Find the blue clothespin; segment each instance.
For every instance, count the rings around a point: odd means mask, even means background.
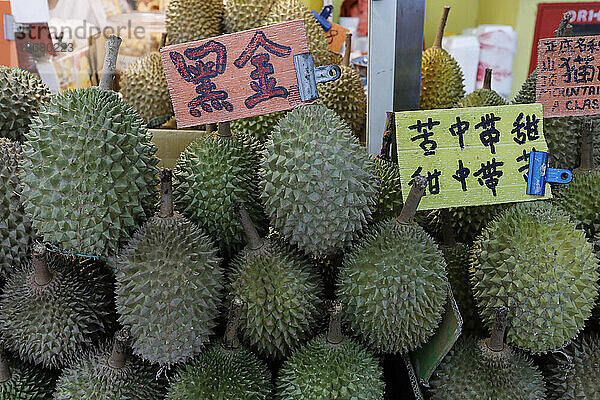
[[[333,6],[331,5],[326,5],[322,10],[320,14],[315,11],[311,11],[314,16],[320,24],[325,32],[329,31],[330,28],[331,30],[332,24],[328,20],[333,11]]]
[[[532,151],[530,154],[529,163],[529,167],[527,187],[527,195],[533,195],[544,196],[545,192],[546,183],[557,183],[566,184],[571,182],[573,176],[571,171],[564,169],[556,169],[548,167],[548,163],[549,153],[545,152]]]

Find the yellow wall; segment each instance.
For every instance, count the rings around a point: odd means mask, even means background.
[[[446,4],[451,7],[445,31],[445,35],[454,34],[460,34],[464,28],[475,27],[477,21],[479,2],[478,0],[426,0],[425,17],[425,28],[424,33],[425,47],[428,48],[433,44],[436,34],[443,8]]]

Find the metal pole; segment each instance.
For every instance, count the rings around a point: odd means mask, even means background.
[[[369,152],[374,155],[379,153],[385,128],[386,116],[386,111],[418,110],[420,102],[420,86],[425,0],[370,0],[369,19],[369,46],[368,91],[367,142]]]

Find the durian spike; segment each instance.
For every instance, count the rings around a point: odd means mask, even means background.
[[[12,374],[10,368],[8,364],[8,360],[4,351],[0,349],[0,383],[4,383],[8,381],[12,378]]]
[[[392,132],[391,132],[394,128],[394,112],[386,112],[386,122],[382,142],[382,146],[379,155],[377,155],[377,158],[387,161],[391,160],[390,154],[392,142]]]
[[[490,338],[486,339],[486,345],[491,351],[498,352],[502,351],[504,348],[504,341],[505,331],[507,326],[508,320],[508,309],[505,307],[500,307],[497,311],[496,318],[491,333]]]
[[[345,50],[342,65],[343,66],[349,67],[350,65],[350,61],[352,42],[352,33],[348,32],[347,31],[345,38]]]
[[[117,59],[120,46],[123,40],[119,37],[114,35],[110,35],[107,40],[106,47],[106,53],[101,77],[99,87],[106,90],[113,90],[113,84],[116,68]]]
[[[172,180],[172,171],[168,169],[162,169],[160,172],[161,187],[160,198],[160,207],[159,218],[168,218],[173,216],[173,203]]]
[[[162,49],[166,44],[168,34],[167,32],[163,32],[161,36],[161,39],[159,49]]]
[[[33,279],[34,283],[39,286],[44,286],[51,282],[53,278],[53,275],[48,266],[47,255],[47,251],[45,247],[42,243],[38,242],[34,244],[32,254],[34,270],[34,274]]]
[[[257,250],[261,248],[264,244],[264,239],[261,238],[245,207],[241,203],[237,203],[235,206],[239,217],[246,235],[248,241],[248,245],[251,250]]]
[[[111,353],[108,360],[108,365],[113,368],[118,369],[122,368],[125,365],[127,357],[127,345],[130,337],[130,333],[128,329],[124,328],[115,334],[114,341]]]
[[[225,138],[227,137],[231,137],[232,135],[230,127],[230,122],[222,122],[218,124],[218,136],[221,137]]]
[[[594,136],[594,121],[590,118],[586,116],[583,126],[582,136],[581,151],[580,169],[588,171],[594,169],[594,156],[593,158],[594,148],[593,142]]]
[[[570,20],[571,16],[569,13],[565,13],[556,30],[555,31],[555,37],[559,37],[572,36],[573,34],[572,30],[573,26],[570,24]]]
[[[450,10],[450,6],[444,6],[444,9],[442,14],[435,41],[434,42],[432,48],[442,48],[442,40],[448,16],[448,14]]]
[[[237,334],[237,330],[239,325],[243,302],[240,298],[234,298],[229,311],[227,324],[224,337],[223,343],[222,345],[224,349],[229,350],[234,350],[240,347],[240,343]]]
[[[419,203],[425,192],[425,189],[427,185],[427,179],[420,175],[417,175],[414,179],[413,184],[405,202],[405,203],[397,220],[398,223],[405,224],[410,224],[413,220],[417,210]]]
[[[481,88],[491,90],[492,70],[493,69],[487,68],[486,67],[485,74],[483,83],[483,87]]]
[[[334,301],[331,305],[329,312],[330,316],[328,329],[327,342],[331,344],[338,344],[342,342],[344,337],[341,330],[342,304],[340,301]]]

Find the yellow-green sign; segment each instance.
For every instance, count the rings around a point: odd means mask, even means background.
[[[420,210],[526,201],[552,197],[549,187],[546,191],[546,197],[526,195],[530,151],[548,151],[543,132],[542,104],[529,104],[487,107],[443,109],[401,112],[395,113],[398,160],[402,181],[402,192],[408,193],[414,176],[421,175],[429,181],[425,194],[419,205]]]

